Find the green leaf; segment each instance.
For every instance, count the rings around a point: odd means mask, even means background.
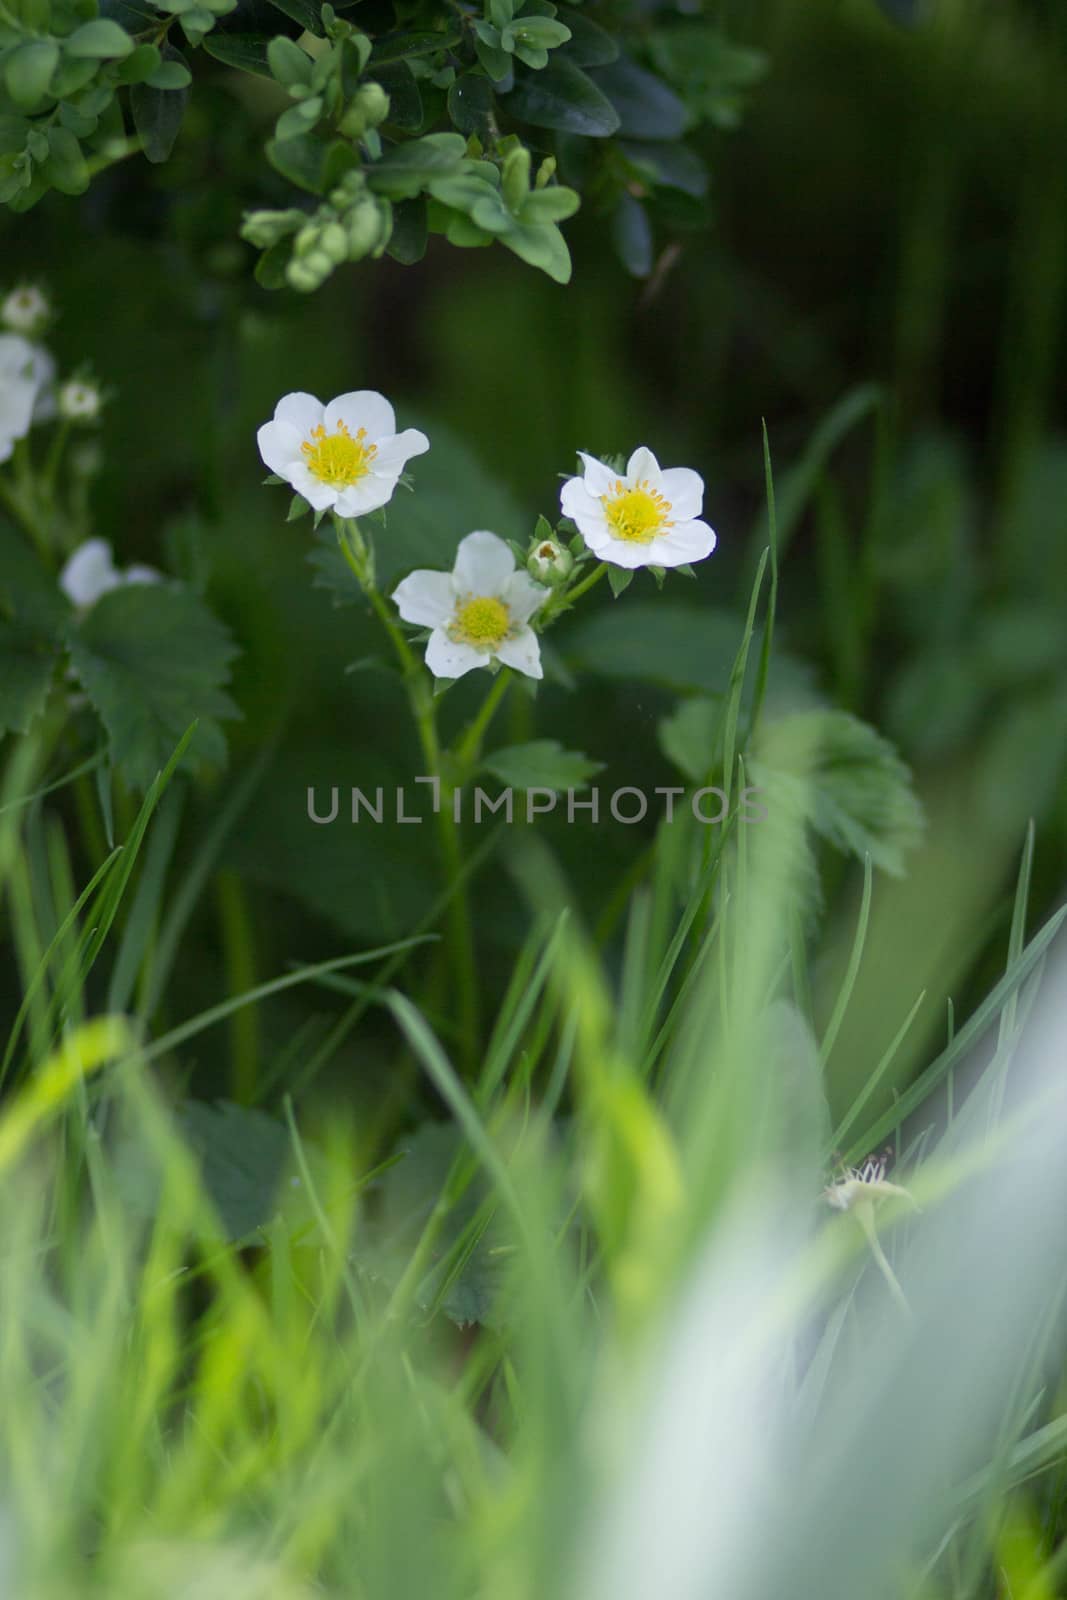
[[[222,761],[226,744],[216,719],[236,716],[236,709],[224,689],[236,648],[228,631],[191,591],[174,585],[158,583],[125,586],[104,595],[69,633],[72,668],[110,735],[114,760],[134,786],[147,789],[190,722],[201,720],[191,749],[199,759]]]
[[[540,788],[563,791],[584,788],[591,777],[603,768],[603,763],[591,760],[582,753],[564,749],[557,740],[545,739],[507,747],[494,752],[483,761],[483,768],[507,786],[522,790]]]
[[[611,681],[648,681],[677,690],[725,693],[744,630],[742,620],[728,611],[689,604],[673,604],[664,598],[602,609],[582,623],[571,625],[564,647],[568,661],[577,668],[593,671]],[[816,704],[811,668],[777,649],[772,659],[771,680],[777,700],[793,709]],[[758,658],[762,632],[756,628],[749,659]],[[749,688],[755,675],[750,666]]]
[[[517,53],[520,46],[527,46],[540,51],[551,50],[567,42],[571,36],[569,27],[553,18],[530,15],[522,15],[503,29],[501,35],[502,48],[510,52]]]
[[[425,254],[428,240],[427,213],[425,200],[419,199],[401,202],[394,207],[392,231],[386,252],[394,259],[406,265],[412,265],[421,260]]]
[[[560,222],[573,216],[580,209],[580,196],[572,189],[553,184],[544,188],[531,190],[523,200],[519,214],[524,223]]]
[[[173,92],[189,88],[192,81],[192,75],[181,54],[174,47],[164,46],[165,57],[158,69],[153,72],[147,81],[151,87],[162,91]]]
[[[562,48],[566,58],[579,67],[594,67],[610,64],[619,58],[619,47],[613,36],[573,6],[565,6],[559,14],[570,30],[571,38]]]
[[[485,143],[489,137],[489,127],[494,101],[494,94],[490,80],[480,73],[468,72],[458,76],[448,90],[447,101],[448,113],[454,125],[465,135],[475,135]]]
[[[40,630],[17,622],[8,622],[0,618],[0,734],[7,732],[26,733],[32,721],[43,709],[53,677],[57,654],[55,642]]]
[[[281,35],[270,40],[267,49],[268,64],[275,79],[285,86],[302,85],[310,82],[313,65],[311,58],[293,40]]]
[[[425,1313],[438,1306],[459,1326],[478,1323],[499,1327],[503,1320],[502,1292],[505,1285],[510,1242],[500,1221],[487,1212],[488,1183],[465,1157],[465,1138],[456,1123],[425,1123],[402,1138],[395,1152],[403,1157],[390,1166],[379,1184],[380,1200],[378,1215],[364,1224],[356,1250],[356,1265],[367,1277],[392,1289],[400,1282],[420,1236],[443,1192],[449,1195],[448,1213],[438,1235],[427,1273],[414,1292],[415,1305]]]
[[[374,191],[391,199],[414,199],[433,178],[457,173],[464,159],[465,141],[460,134],[439,133],[392,147],[368,172],[368,183]]]
[[[628,272],[635,278],[647,278],[652,271],[653,259],[653,233],[646,209],[632,194],[625,192],[619,198],[612,220],[612,238],[619,257]]]
[[[145,43],[139,45],[122,61],[117,70],[118,81],[128,84],[145,81],[159,68],[162,59],[159,49],[153,44]]]
[[[629,141],[619,145],[626,157],[655,185],[677,189],[696,198],[703,198],[708,191],[709,179],[707,168],[698,154],[684,144]]]
[[[316,37],[323,37],[324,33],[321,16],[321,6],[313,0],[269,0],[270,4],[281,13],[299,24],[306,31]]]
[[[330,147],[325,141],[309,133],[294,138],[270,140],[265,147],[268,159],[273,167],[297,186],[316,194],[322,194],[327,186],[327,163]]]
[[[154,82],[136,85],[130,92],[130,107],[135,129],[141,138],[145,156],[150,163],[160,164],[169,158],[181,128],[189,98],[188,87],[165,88]],[[155,78],[168,70],[183,73],[188,81],[190,75],[183,58],[173,45],[164,46],[164,60]]]
[[[134,47],[134,42],[122,27],[115,21],[103,18],[97,18],[84,24],[63,40],[64,53],[78,58],[115,59],[129,55]]]
[[[757,757],[749,763],[753,781],[768,792],[764,803],[771,812],[776,802],[796,805],[815,832],[839,849],[862,860],[868,853],[874,865],[894,876],[903,874],[906,853],[917,845],[923,832],[923,813],[912,786],[911,775],[891,744],[865,723],[843,711],[828,709],[797,714],[763,725]]]
[[[281,1213],[289,1227],[307,1226],[315,1214],[295,1168],[291,1137],[285,1124],[260,1110],[223,1101],[212,1103],[189,1099],[176,1112],[176,1129],[197,1159],[204,1188],[219,1217],[225,1237],[232,1242],[248,1239]],[[160,1177],[154,1157],[131,1128],[125,1128],[117,1141],[114,1159],[118,1192],[132,1215],[155,1218],[159,1214]],[[313,1175],[324,1170],[324,1157],[302,1140],[303,1151]]]
[[[620,57],[616,62],[593,71],[593,80],[610,101],[618,117],[618,132],[634,138],[657,141],[678,139],[684,131],[689,119],[685,104],[660,78],[638,66],[626,57]]]
[[[271,42],[271,36],[264,34],[224,34],[213,32],[204,38],[203,47],[208,54],[229,67],[267,77],[272,77],[268,59],[268,48]]]
[[[34,110],[45,97],[54,71],[59,61],[60,53],[57,44],[49,39],[23,42],[7,55],[3,64],[4,80],[12,100],[19,109]]]
[[[519,120],[531,125],[594,138],[607,137],[618,131],[620,123],[618,114],[603,92],[583,70],[564,57],[557,56],[542,70],[516,83],[515,88],[503,98],[508,112]]]
[[[54,188],[65,194],[78,195],[85,192],[89,183],[88,167],[78,139],[66,128],[53,124],[48,133],[49,154],[41,169]]]
[[[499,236],[501,242],[522,260],[544,272],[557,283],[565,284],[571,280],[572,264],[568,247],[559,229],[552,222],[533,223],[521,222]]]
[[[372,65],[367,74],[369,80],[377,82],[390,98],[388,124],[411,133],[417,131],[423,124],[423,108],[420,90],[409,65],[405,60],[379,65]]]
[[[681,701],[671,714],[660,721],[657,731],[660,745],[667,758],[693,783],[702,783],[718,761],[721,749],[725,705],[721,699],[694,696]]]
[[[687,20],[673,26],[653,29],[647,39],[653,64],[681,95],[694,121],[707,119],[720,128],[731,128],[737,125],[746,92],[765,76],[768,65],[767,57],[760,52],[735,45],[715,26]]]
[[[460,42],[461,36],[458,31],[414,31],[384,35],[375,40],[371,57],[372,65],[392,63],[401,60],[423,57],[442,51],[450,50]]]

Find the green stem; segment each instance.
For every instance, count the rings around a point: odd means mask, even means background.
[[[589,574],[572,588],[565,587],[557,590],[545,608],[540,619],[540,632],[557,617],[562,610],[584,594],[603,578],[609,570],[608,563],[600,562]]]
[[[455,750],[455,765],[461,776],[466,776],[469,769],[473,767],[480,755],[482,742],[492,718],[507,692],[514,677],[509,668],[503,668],[498,673],[477,715],[472,721]]]
[[[449,945],[453,959],[464,1066],[472,1072],[477,1064],[480,1029],[480,1012],[472,917],[463,866],[462,844],[452,805],[454,789],[444,771],[433,694],[425,671],[393,617],[386,600],[368,573],[369,562],[361,563],[350,545],[346,526],[338,520],[337,533],[342,553],[394,647],[413,715],[428,775],[439,779],[439,801],[436,813],[440,846],[446,878],[458,886],[448,906]],[[363,544],[357,528],[350,523],[358,540]]]
[[[43,562],[51,569],[52,563],[51,551],[47,527],[38,520],[33,506],[26,495],[22,493],[4,477],[0,475],[0,498],[23,528],[29,535]]]

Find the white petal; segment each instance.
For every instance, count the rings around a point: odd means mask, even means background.
[[[129,584],[149,584],[163,581],[163,574],[148,566],[135,564],[128,568],[120,575],[122,583]]]
[[[257,444],[261,458],[270,471],[287,478],[292,464],[302,460],[301,451],[304,436],[290,423],[282,421],[272,421],[261,426],[257,432]]]
[[[397,486],[398,478],[382,478],[369,475],[352,485],[338,491],[335,508],[340,516],[359,517],[385,505],[390,501]]]
[[[597,554],[611,544],[618,543],[604,517],[587,517],[576,519],[578,527],[588,549]]]
[[[110,544],[105,540],[97,538],[86,541],[71,555],[60,573],[59,582],[61,589],[77,607],[92,606],[100,596],[118,586],[121,580],[115,568]]]
[[[473,669],[488,665],[490,658],[487,653],[479,651],[470,645],[452,640],[442,628],[436,628],[428,639],[425,658],[427,666],[436,678],[454,679],[462,676]]]
[[[501,596],[507,605],[513,618],[525,624],[538,608],[547,600],[550,591],[545,587],[537,583],[525,571],[519,570],[513,573],[506,583]]]
[[[618,478],[618,473],[596,458],[584,452],[577,452],[585,468],[584,484],[592,495],[599,496],[608,493]],[[582,479],[572,479],[571,482],[582,482]]]
[[[363,428],[371,442],[392,438],[396,434],[394,407],[377,391],[364,390],[345,393],[328,403],[325,412],[326,433],[334,433],[342,420],[353,437]]]
[[[633,570],[652,565],[663,565],[652,552],[660,541],[654,541],[650,544],[621,540],[608,536],[594,545],[591,541],[587,541],[600,560],[629,570]],[[681,557],[680,562],[687,558]]]
[[[576,521],[582,516],[593,514],[602,516],[602,502],[600,498],[591,493],[585,481],[573,477],[562,486],[560,499],[562,513]]]
[[[429,450],[429,439],[417,429],[407,429],[391,438],[384,439],[378,445],[377,452],[371,464],[372,474],[396,478],[403,470],[408,460]]]
[[[696,520],[678,524],[651,543],[648,561],[651,565],[672,567],[704,559],[714,551],[717,542],[715,532],[703,521]]]
[[[338,500],[340,492],[336,486],[325,483],[310,472],[302,458],[298,462],[291,463],[284,474],[294,491],[301,495],[315,510],[324,510],[334,507]]]
[[[494,652],[501,662],[534,679],[541,679],[543,675],[538,638],[529,627],[523,626],[515,635],[504,640]]]
[[[657,459],[650,449],[641,445],[631,454],[627,467],[627,479],[632,484],[647,481],[654,489],[659,486],[661,470]]]
[[[673,518],[677,521],[688,521],[699,517],[703,505],[704,483],[699,474],[688,468],[664,469],[661,474],[660,491],[671,505]]]
[[[275,407],[273,421],[287,424],[298,431],[302,440],[308,438],[313,430],[323,423],[325,407],[314,395],[303,392],[294,392],[283,397]]]
[[[37,396],[37,392],[32,382],[17,378],[0,378],[0,460],[5,460],[11,455],[15,441],[24,437],[29,430]]]
[[[451,574],[427,569],[419,569],[404,579],[393,592],[391,597],[404,621],[437,629],[450,620],[454,610],[455,598]]]
[[[471,593],[483,596],[499,594],[515,569],[515,559],[508,545],[494,533],[480,529],[468,535],[459,544],[453,572],[457,590],[462,593]]]
[[[32,379],[35,357],[35,348],[28,340],[17,334],[2,334],[0,338],[0,379],[21,378]]]

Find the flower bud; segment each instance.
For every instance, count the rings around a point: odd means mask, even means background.
[[[348,241],[348,258],[353,261],[358,260],[375,250],[381,241],[383,225],[382,212],[375,201],[366,196],[349,211],[345,219]]]
[[[558,585],[567,579],[573,567],[574,561],[570,552],[553,539],[542,539],[534,542],[527,559],[527,571],[536,581],[549,585]]]
[[[359,139],[370,129],[378,127],[387,117],[391,101],[385,90],[377,82],[368,82],[360,87],[353,98],[340,123],[340,131],[350,138]]]
[[[24,284],[8,293],[0,306],[0,322],[11,331],[30,337],[41,332],[51,316],[51,306],[46,296],[34,285]]]
[[[305,214],[293,208],[285,211],[263,210],[246,213],[241,230],[241,237],[262,250],[268,248],[293,231],[303,220]]]
[[[72,378],[59,387],[57,394],[57,407],[60,418],[65,421],[91,423],[98,419],[102,403],[100,391],[94,383]]]
[[[345,229],[339,222],[331,221],[324,226],[319,237],[319,248],[329,259],[334,266],[339,265],[349,257],[349,240]]]

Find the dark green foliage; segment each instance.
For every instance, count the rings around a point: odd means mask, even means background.
[[[276,172],[320,203],[304,217],[281,230],[270,220],[291,210],[249,212],[243,235],[265,252],[257,274],[263,286],[314,290],[342,263],[388,253],[408,264],[421,258],[426,228],[470,248],[497,241],[560,283],[571,276],[570,256],[557,225],[577,211],[583,191],[613,223],[619,257],[629,272],[646,277],[656,257],[652,216],[633,201],[634,179],[651,194],[664,190],[660,221],[688,226],[707,220],[700,207],[686,212],[669,190],[702,197],[708,184],[700,158],[689,152],[681,181],[676,163],[635,155],[614,139],[674,142],[685,129],[709,119],[725,126],[736,113],[739,95],[761,75],[762,57],[732,48],[719,33],[655,12],[651,32],[634,9],[596,14],[550,0],[487,0],[482,16],[473,1],[456,8],[439,0],[343,12],[309,0],[107,0],[97,16],[91,0],[51,0],[50,20],[21,23],[14,12],[0,26],[0,198],[19,211],[29,208],[51,187],[73,196],[86,190],[92,172],[121,157],[127,124],[150,162],[165,163],[177,140],[188,106],[189,66],[175,43],[177,32],[224,67],[275,81],[277,123],[265,155]],[[506,171],[518,154],[544,196],[529,206],[509,192]],[[454,131],[457,142],[446,167],[426,165],[426,141]],[[419,145],[401,190],[392,179],[413,144]],[[396,207],[422,197],[427,209],[397,218]],[[311,34],[322,43],[311,55],[298,42]],[[569,188],[555,177],[562,158]]]

